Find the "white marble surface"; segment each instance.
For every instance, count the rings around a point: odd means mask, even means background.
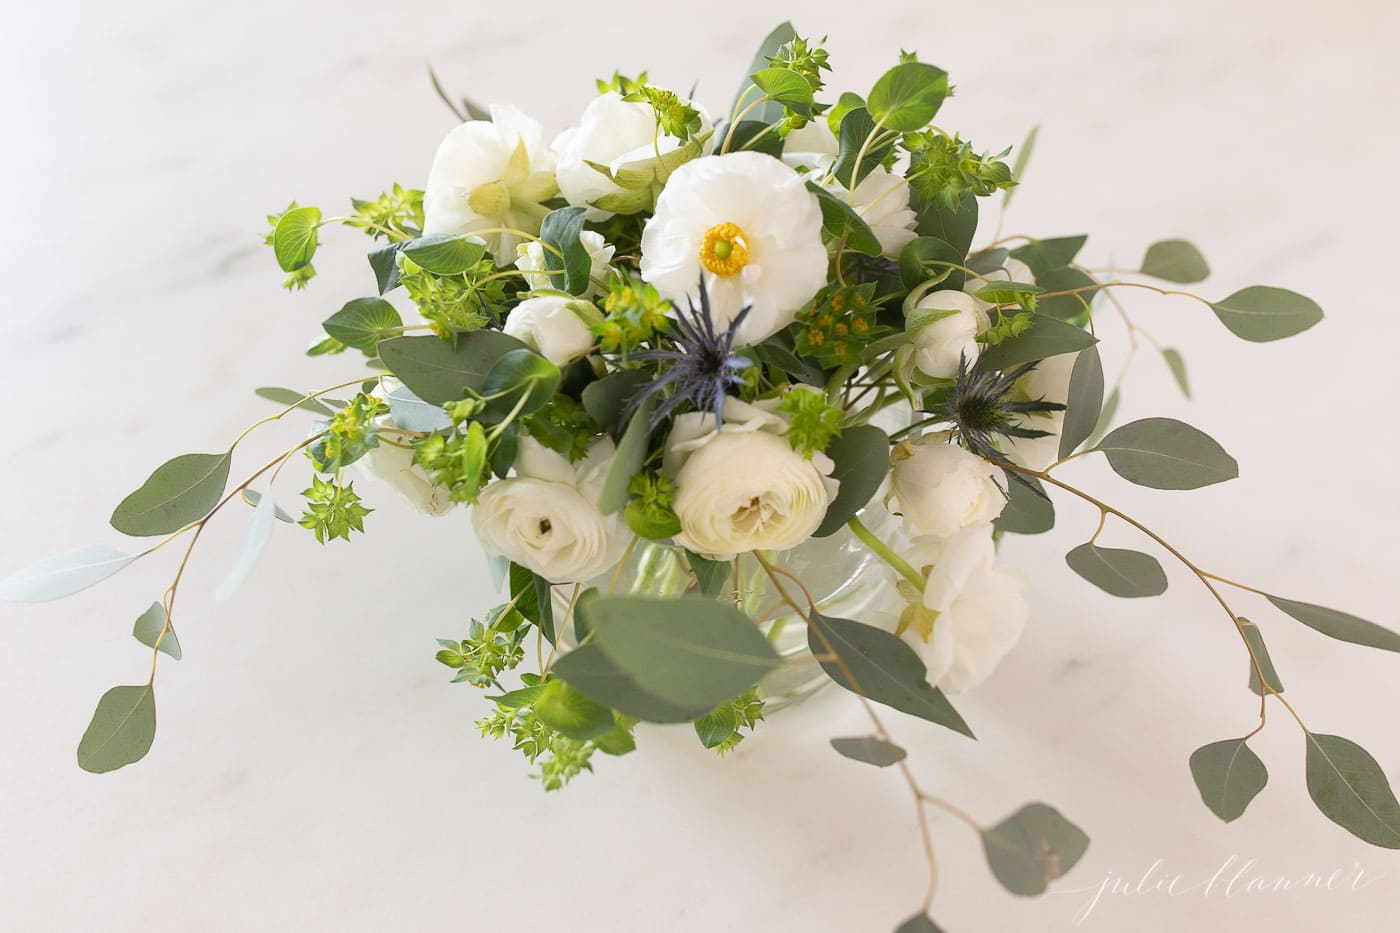
[[[369,286],[357,235],[332,233],[312,289],[289,297],[258,237],[263,215],[293,199],[332,206],[395,181],[419,183],[449,118],[426,85],[424,62],[482,100],[513,100],[558,128],[584,105],[595,75],[643,68],[722,107],[762,31],[790,14],[804,31],[831,33],[838,81],[864,88],[903,45],[948,68],[960,90],[940,119],[988,147],[1014,143],[1038,120],[1041,144],[1005,229],[1049,235],[1093,230],[1087,258],[1133,262],[1155,237],[1190,235],[1219,269],[1208,293],[1266,281],[1315,295],[1330,317],[1302,339],[1262,347],[1235,340],[1197,305],[1147,296],[1131,302],[1144,326],[1187,353],[1198,401],[1182,401],[1150,353],[1135,366],[1123,413],[1177,415],[1208,429],[1242,461],[1241,480],[1192,494],[1139,491],[1089,462],[1065,472],[1137,512],[1211,569],[1295,596],[1338,605],[1398,627],[1390,369],[1400,330],[1386,282],[1396,254],[1396,7],[1384,0],[932,4],[926,2],[680,5],[368,3],[9,2],[0,10],[6,287],[1,378],[9,428],[0,463],[0,570],[82,543],[113,541],[106,510],[168,454],[217,447],[267,408],[248,391],[257,384],[324,385],[353,374],[353,364],[300,358],[323,316]],[[132,620],[163,588],[169,554],[67,603],[2,609],[7,648],[0,675],[0,927],[14,931],[287,930],[888,931],[920,902],[924,869],[908,801],[897,776],[838,759],[825,739],[864,730],[860,709],[834,693],[777,718],[725,762],[701,750],[684,731],[642,728],[641,751],[556,795],[542,795],[510,751],[475,739],[479,697],[447,682],[432,645],[490,602],[477,549],[463,520],[417,520],[383,499],[366,538],[325,548],[283,527],[249,585],[228,605],[211,601],[240,529],[225,520],[193,561],[181,606],[185,661],[162,665],[158,744],[141,765],[99,778],[77,770],[72,751],[102,690],[143,678],[148,655],[128,637]],[[1272,782],[1241,820],[1224,826],[1202,808],[1185,767],[1193,747],[1249,730],[1255,714],[1238,642],[1208,598],[1175,566],[1167,599],[1129,603],[1102,596],[1067,572],[1060,555],[1092,532],[1094,514],[1065,502],[1056,532],[1006,548],[1030,579],[1036,607],[1026,639],[993,680],[960,703],[980,743],[890,715],[927,785],[991,822],[1032,798],[1054,802],[1095,839],[1061,892],[1151,872],[1201,884],[1230,859],[1258,861],[1245,878],[1365,870],[1363,891],[1119,896],[1098,906],[1078,928],[1107,931],[1390,930],[1400,901],[1400,855],[1364,846],[1314,812],[1303,785],[1301,735],[1280,711],[1257,742]],[[1399,658],[1329,641],[1243,597],[1263,627],[1292,699],[1315,728],[1359,740],[1400,780]],[[934,827],[944,875],[935,914],[950,932],[1072,929],[1085,892],[1020,901],[997,889],[968,830],[944,818]],[[301,430],[291,424],[257,437],[239,463],[249,466]]]

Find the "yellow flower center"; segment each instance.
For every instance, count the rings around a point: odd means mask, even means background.
[[[713,274],[723,277],[731,276],[738,273],[747,265],[749,256],[749,246],[747,235],[737,224],[725,222],[710,227],[705,233],[700,253],[701,264]]]

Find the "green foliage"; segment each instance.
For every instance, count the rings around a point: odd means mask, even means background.
[[[757,687],[719,706],[695,721],[694,728],[703,746],[715,750],[722,755],[734,749],[745,737],[742,730],[746,729],[752,732],[763,718],[764,702]]]
[[[662,297],[654,287],[630,271],[624,271],[613,277],[609,283],[609,292],[603,302],[604,320],[590,324],[590,329],[599,339],[600,349],[604,352],[626,354],[652,339],[659,333],[667,332],[669,325],[668,313],[672,304]]]
[[[632,718],[645,722],[676,723],[692,721],[713,707],[710,703],[681,705],[667,700],[638,685],[634,678],[597,645],[590,642],[557,658],[552,669],[555,674],[598,702]],[[582,604],[575,612],[583,612]]]
[[[1199,250],[1192,244],[1184,240],[1168,240],[1155,243],[1148,248],[1140,269],[1143,274],[1175,283],[1188,284],[1200,282],[1209,276],[1209,266]]]
[[[1017,155],[1012,168],[1012,180],[1018,187],[1023,179],[1024,173],[1033,152],[1039,129],[1039,123],[1030,129],[1022,143],[1017,149]],[[1004,212],[1009,207],[1017,187],[1008,187],[1003,195],[1002,208]]]
[[[347,303],[336,313],[324,321],[322,326],[328,335],[349,347],[359,350],[369,357],[375,357],[378,341],[402,332],[403,322],[396,309],[387,301],[381,298],[356,298]]]
[[[488,461],[490,444],[480,421],[471,421],[464,431],[453,431],[447,434],[435,433],[415,441],[413,462],[423,467],[432,477],[434,483],[447,489],[453,502],[475,503],[482,488],[489,479]]]
[[[1087,849],[1090,840],[1083,831],[1053,808],[1043,803],[1031,803],[1021,808],[1005,820],[981,833],[985,853],[994,876],[1009,892],[1022,896],[1036,896],[1044,893],[1050,883],[1072,870]]]
[[[500,357],[513,350],[526,348],[522,342],[501,332],[484,330],[459,335],[454,341],[448,342],[429,336],[410,336],[390,338],[379,343],[379,355],[391,373],[416,395],[428,404],[439,405],[462,400],[468,391],[479,392],[488,373]]]
[[[324,543],[335,538],[349,540],[351,531],[364,532],[363,520],[372,510],[363,506],[359,497],[353,490],[353,483],[340,484],[336,478],[324,479],[316,475],[313,479],[313,485],[301,493],[307,499],[307,509],[300,521],[300,525],[313,531],[318,542]]]
[[[841,426],[845,411],[838,405],[832,404],[823,392],[796,388],[784,394],[779,409],[789,416],[789,426],[785,434],[794,450],[809,460],[813,453],[826,450],[831,441],[841,433]]]
[[[1093,449],[1104,453],[1114,471],[1135,484],[1159,489],[1174,490],[1195,489],[1238,477],[1238,464],[1219,444],[1203,432],[1183,422],[1165,418],[1148,418],[1126,424],[1112,431]]]
[[[524,427],[530,435],[544,446],[568,458],[571,462],[580,460],[585,456],[593,439],[599,435],[601,428],[584,406],[568,395],[556,393],[544,406],[523,418]]]
[[[1191,394],[1186,365],[1181,353],[1173,348],[1164,348],[1161,352],[1178,387],[1184,396],[1189,399]]]
[[[1265,594],[1270,603],[1283,612],[1312,629],[1330,637],[1351,643],[1383,650],[1400,652],[1400,634],[1353,615],[1318,605]]]
[[[1323,313],[1319,306],[1310,299],[1289,290],[1267,286],[1250,286],[1210,305],[1222,323],[1235,335],[1252,342],[1265,342],[1285,338],[1303,332],[1322,320]]]
[[[935,66],[915,61],[903,61],[878,79],[868,96],[868,110],[882,128],[902,133],[920,130],[932,120],[949,93],[948,74]]]
[[[878,132],[869,111],[864,107],[854,107],[842,118],[838,138],[838,156],[831,173],[847,190],[853,190],[871,171],[893,155],[894,135],[877,138]]]
[[[899,746],[875,736],[847,738],[833,738],[829,742],[837,752],[847,758],[880,767],[887,767],[904,760],[907,756],[907,752]]]
[[[1340,736],[1307,732],[1306,779],[1309,794],[1320,811],[1331,820],[1364,841],[1383,848],[1400,849],[1400,806],[1381,767],[1364,748]]]
[[[289,290],[301,289],[316,275],[315,270],[311,263],[318,246],[317,234],[322,215],[318,207],[299,207],[294,200],[282,214],[267,215],[273,230],[265,237],[265,242],[273,247],[276,260],[283,271],[290,273],[283,286]]]
[[[945,933],[927,914],[921,913],[910,917],[896,929],[894,933]]]
[[[671,480],[655,472],[642,472],[633,477],[629,485],[628,491],[631,498],[624,509],[624,517],[630,529],[641,538],[652,540],[665,540],[681,531],[680,521],[672,507],[674,485]]]
[[[1092,346],[1080,352],[1076,358],[1069,383],[1064,420],[1061,428],[1058,452],[1060,458],[1067,457],[1092,434],[1098,422],[1102,408],[1104,395],[1104,376],[1100,356],[1096,347]]]
[[[167,629],[167,614],[161,602],[153,602],[149,608],[138,617],[134,625],[133,634],[136,640],[147,647],[160,651],[175,660],[182,659],[182,652],[173,628]]]
[[[915,197],[923,204],[940,203],[945,209],[955,209],[967,195],[984,197],[1015,186],[1012,170],[1001,160],[1009,153],[1009,149],[995,155],[975,153],[971,143],[956,136],[950,138],[938,132],[927,131],[906,136],[904,142],[910,153],[910,161],[906,176]]]
[[[879,307],[874,301],[876,285],[871,283],[850,286],[830,285],[821,290],[810,305],[797,315],[798,327],[796,341],[796,352],[815,361],[822,367],[828,369],[860,363],[872,342],[892,332],[891,328],[878,324]]]
[[[465,682],[477,687],[500,687],[499,678],[503,672],[516,668],[524,658],[523,640],[527,630],[524,626],[524,619],[518,611],[507,604],[493,609],[484,621],[472,619],[465,638],[458,641],[438,639],[439,650],[436,655],[436,660],[458,672],[451,682]]]
[[[1265,682],[1272,692],[1281,693],[1285,689],[1275,669],[1259,628],[1252,622],[1242,617],[1238,621],[1242,632],[1248,644],[1253,659],[1258,661],[1258,667],[1252,660],[1249,666],[1248,688],[1257,695],[1261,694],[1260,668]]]
[[[1167,588],[1168,581],[1160,564],[1154,557],[1137,551],[1102,547],[1092,543],[1085,543],[1071,550],[1066,556],[1067,563],[1078,575],[1111,595],[1126,598],[1160,596]]]
[[[573,295],[582,295],[590,284],[591,258],[580,237],[587,211],[581,207],[566,207],[551,212],[542,220],[540,238],[544,251],[544,258],[554,287]]]
[[[269,541],[276,522],[278,509],[269,489],[268,493],[259,497],[229,569],[214,595],[215,601],[222,602],[230,598],[247,577]]]
[[[1035,240],[1011,251],[1010,256],[1026,264],[1037,278],[1038,283],[1041,276],[1052,270],[1069,266],[1087,241],[1087,234]]]
[[[625,507],[629,498],[632,479],[640,472],[645,461],[651,432],[650,421],[654,397],[642,402],[633,414],[620,440],[599,494],[597,506],[605,514],[610,514]]]
[[[699,110],[679,97],[674,91],[645,84],[634,83],[623,94],[623,99],[632,102],[644,102],[651,106],[658,128],[664,133],[678,139],[690,139],[700,133],[703,123]],[[646,79],[644,72],[640,80]]]
[[[858,425],[846,429],[827,446],[826,453],[835,463],[831,476],[840,482],[836,498],[829,504],[825,518],[812,536],[824,537],[834,533],[845,525],[847,521],[868,504],[889,471],[890,461],[889,438],[879,428],[869,425]]]
[[[361,228],[373,239],[396,236],[406,238],[419,237],[424,223],[423,190],[407,189],[396,182],[389,192],[382,192],[375,200],[351,199],[354,215],[347,225]]]
[[[278,387],[260,387],[255,390],[255,395],[284,406],[293,406],[317,414],[329,416],[333,413],[331,408],[314,398],[308,397],[306,393],[295,390]]]
[[[783,22],[767,35],[756,52],[745,74],[750,75],[769,66],[782,47],[798,37],[790,22]],[[763,101],[752,108],[749,112],[751,119],[769,124],[778,122],[784,116],[781,104],[769,101]],[[755,86],[750,78],[746,77],[735,93],[734,106],[737,107],[741,101],[753,101]]]
[[[333,415],[321,440],[307,448],[307,454],[318,472],[331,473],[355,462],[379,444],[379,426],[377,420],[389,412],[389,406],[384,401],[361,392],[343,408]]]
[[[707,597],[716,598],[726,593],[733,566],[730,561],[708,559],[686,550],[686,562],[696,578],[696,585],[701,594]]]
[[[480,389],[485,413],[504,419],[516,415],[527,415],[544,407],[553,398],[562,376],[559,367],[531,349],[522,348],[507,352],[499,358],[488,372]]]
[[[978,342],[994,347],[1027,334],[1035,324],[1035,313],[1029,310],[1022,310],[1014,313],[1000,312],[996,314],[990,327],[985,331],[977,335]]]
[[[987,348],[978,359],[978,368],[984,370],[1008,370],[1022,364],[1066,353],[1078,352],[1094,345],[1098,340],[1080,328],[1037,312],[1032,319],[1031,326],[1019,335],[1007,338],[997,345]]]
[[[140,685],[113,687],[102,696],[77,749],[79,767],[93,773],[105,773],[138,761],[146,755],[154,740],[156,717],[153,682]]]
[[[934,236],[919,236],[912,240],[901,250],[898,261],[901,281],[905,288],[911,291],[929,282],[934,282],[948,288],[961,290],[965,282],[965,273],[962,268],[964,256],[962,251],[946,241]]]
[[[978,198],[968,193],[956,207],[950,208],[938,200],[921,204],[916,196],[911,200],[916,212],[916,232],[922,237],[932,237],[944,240],[956,249],[959,256],[965,256],[975,235],[979,217]]]
[[[478,267],[486,256],[486,246],[477,239],[468,236],[445,234],[432,234],[402,244],[400,251],[405,258],[418,268],[434,275],[451,276],[464,274]]]
[[[1046,290],[1035,284],[998,281],[991,281],[982,285],[974,294],[979,300],[996,305],[1016,305],[1031,313],[1037,308],[1037,295]]]
[[[497,273],[493,259],[482,258],[459,275],[438,275],[424,269],[405,254],[401,260],[399,279],[420,313],[439,337],[445,339],[479,330],[490,321],[502,318],[506,312],[507,288],[504,279],[492,277]]]
[[[1189,763],[1192,776],[1206,806],[1224,822],[1231,822],[1243,814],[1251,802],[1266,786],[1268,778],[1267,768],[1243,739],[1231,739],[1208,744],[1198,749],[1190,755]]]
[[[1032,477],[1024,477],[1025,482],[1009,482],[1006,488],[1008,500],[1002,512],[993,522],[995,530],[1002,533],[1009,532],[1020,534],[1041,534],[1054,527],[1055,517],[1053,505],[1038,481]],[[1031,489],[1040,489],[1039,495]]]
[[[881,256],[882,248],[877,237],[851,204],[814,182],[809,181],[806,186],[817,198],[822,213],[824,233],[843,249],[849,249],[871,256]]]
[[[169,534],[208,515],[218,502],[225,488],[232,459],[231,450],[220,454],[188,454],[175,457],[157,468],[140,488],[127,496],[113,512],[110,522],[115,529],[127,535],[142,537]]]
[[[1040,313],[1060,320],[1082,324],[1090,312],[1091,306],[1090,301],[1096,289],[1096,280],[1081,270],[1067,265],[1036,272],[1037,283],[1048,293],[1067,292],[1071,294],[1048,294],[1040,300],[1038,307]]]
[[[768,56],[768,62],[773,68],[791,71],[804,79],[813,93],[821,90],[824,84],[821,72],[830,70],[827,50],[822,46],[827,40],[825,36],[815,42],[799,36],[795,36],[780,47],[774,55]]]
[[[71,595],[98,583],[115,573],[139,557],[104,545],[89,545],[36,562],[23,568],[0,582],[0,601],[15,602],[36,602],[52,600]]]

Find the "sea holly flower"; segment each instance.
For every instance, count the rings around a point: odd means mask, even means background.
[[[1013,385],[1010,394],[1014,398],[1028,402],[1057,403],[1053,410],[1025,412],[1018,420],[1018,427],[1036,433],[1032,437],[1008,435],[1002,443],[1003,450],[1011,460],[1033,469],[1044,470],[1058,457],[1059,435],[1063,426],[1071,376],[1078,354],[1069,353],[1050,357],[1040,361],[1035,368],[1020,376]]]
[[[916,440],[903,442],[894,447],[891,454],[892,465],[890,491],[886,498],[886,506],[902,517],[904,533],[911,538],[922,536],[947,537],[971,524],[993,520],[1004,510],[1006,499],[996,481],[998,467],[953,443],[950,432],[924,434]]]
[[[480,235],[501,267],[516,260],[516,246],[521,238],[513,229],[532,235],[539,231],[541,219],[550,211],[541,204],[558,194],[553,153],[544,142],[542,126],[513,107],[492,106],[490,121],[475,120],[463,123],[448,133],[435,155],[423,196],[424,234]]]
[[[826,282],[828,258],[822,239],[822,218],[816,196],[806,189],[804,178],[777,159],[754,151],[699,158],[676,169],[658,199],[656,211],[642,234],[640,271],[643,277],[674,302],[698,298],[698,281],[705,285],[715,325],[723,329],[747,307],[750,313],[736,333],[735,344],[741,346],[759,342],[791,323],[796,313]]]

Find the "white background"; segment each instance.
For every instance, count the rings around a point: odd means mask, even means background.
[[[1397,8],[1380,0],[1136,3],[950,2],[613,4],[45,2],[5,1],[0,37],[5,443],[0,459],[0,573],[80,543],[115,542],[107,511],[167,456],[221,446],[268,408],[249,389],[262,384],[320,387],[355,375],[354,361],[302,359],[322,317],[373,287],[358,233],[329,232],[311,289],[289,297],[260,235],[264,216],[294,198],[333,209],[396,181],[418,186],[450,118],[427,86],[425,62],[481,101],[514,101],[556,130],[577,117],[599,75],[642,69],[722,110],[762,34],[789,15],[805,33],[830,33],[836,87],[864,90],[904,46],[950,70],[958,90],[938,121],[991,148],[1017,143],[1039,121],[1041,140],[1005,232],[1092,235],[1084,259],[1132,264],[1154,238],[1190,236],[1219,272],[1202,290],[1214,298],[1256,282],[1289,286],[1319,299],[1330,316],[1306,336],[1270,346],[1239,342],[1194,302],[1131,295],[1138,321],[1187,356],[1198,400],[1183,401],[1150,348],[1132,368],[1122,416],[1179,416],[1209,431],[1242,461],[1240,480],[1191,494],[1138,490],[1087,461],[1064,472],[1151,523],[1207,568],[1294,597],[1336,605],[1397,628],[1394,349],[1400,339],[1394,304]],[[639,752],[546,797],[510,750],[474,737],[483,702],[433,661],[433,636],[453,636],[493,601],[465,516],[420,520],[377,489],[380,508],[352,547],[281,526],[253,579],[228,605],[211,601],[241,529],[235,514],[213,526],[190,568],[176,620],[186,659],[160,667],[160,736],[144,763],[100,778],[78,770],[72,752],[102,691],[144,679],[149,655],[129,637],[132,621],[166,585],[174,552],[134,566],[104,586],[60,605],[5,607],[0,682],[0,927],[15,930],[284,930],[889,931],[921,901],[925,868],[901,779],[837,757],[825,740],[866,730],[857,704],[833,692],[778,718],[722,762],[682,729],[641,728]],[[1066,500],[1057,531],[1004,549],[1029,577],[1036,609],[1024,641],[990,682],[960,703],[980,742],[889,714],[922,781],[989,823],[1036,798],[1057,805],[1095,840],[1060,892],[1147,873],[1201,885],[1233,856],[1258,862],[1244,878],[1365,870],[1364,891],[1119,896],[1096,907],[1082,930],[1389,930],[1400,901],[1400,855],[1365,846],[1315,812],[1304,789],[1302,736],[1280,709],[1256,743],[1271,783],[1242,819],[1224,826],[1203,808],[1185,767],[1192,748],[1250,730],[1256,710],[1238,637],[1193,579],[1168,563],[1172,589],[1164,600],[1116,602],[1071,575],[1061,554],[1090,535],[1096,515]],[[1399,657],[1329,641],[1242,595],[1237,608],[1259,620],[1292,700],[1313,728],[1360,741],[1400,780]],[[934,914],[950,932],[1071,929],[1084,892],[1017,900],[996,887],[969,830],[945,818],[934,827],[944,875]],[[253,468],[303,430],[293,423],[258,434],[234,469]],[[1122,358],[1121,329],[1104,319],[1110,373]],[[1106,543],[1137,545],[1128,529],[1110,527]],[[290,506],[302,480],[288,475],[280,497]]]

